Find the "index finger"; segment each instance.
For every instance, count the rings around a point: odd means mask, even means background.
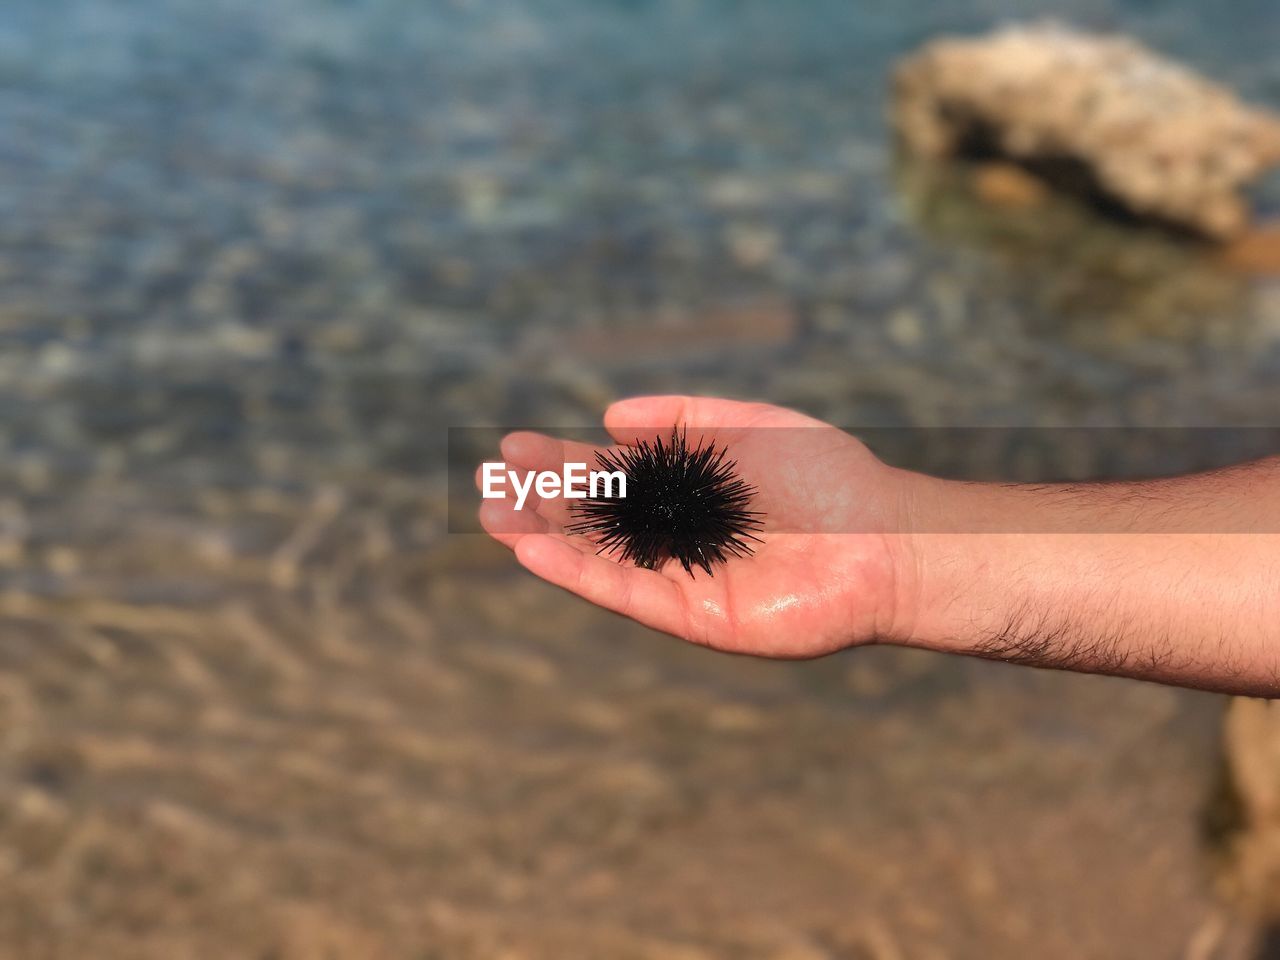
[[[604,425],[611,437],[617,442],[630,445],[678,427],[705,428],[746,427],[756,423],[777,409],[763,404],[714,398],[672,395],[630,398],[613,403],[604,413]]]
[[[532,472],[551,471],[560,472],[566,463],[585,463],[589,470],[595,464],[597,453],[605,449],[581,442],[557,439],[540,433],[522,431],[509,434],[501,441],[501,451],[509,466]],[[525,509],[533,509],[551,524],[562,527],[571,521],[568,501],[561,497],[543,499],[531,488]]]

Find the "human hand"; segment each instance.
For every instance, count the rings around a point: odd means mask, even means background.
[[[652,571],[597,555],[592,541],[563,531],[572,520],[564,499],[531,500],[520,512],[507,500],[485,500],[482,525],[540,577],[649,626],[719,650],[781,658],[816,657],[848,646],[881,640],[1054,668],[1119,675],[1251,695],[1280,696],[1280,596],[1275,580],[1280,557],[1280,457],[1185,478],[1078,485],[975,483],[941,480],[885,466],[857,439],[820,421],[775,406],[672,395],[616,402],[605,414],[605,427],[618,445],[669,436],[673,427],[687,428],[691,443],[707,440],[726,447],[740,478],[759,489],[750,506],[765,516],[754,556],[730,558],[710,576],[690,577],[675,559]],[[509,468],[561,472],[565,463],[593,463],[597,447],[518,432],[501,443]]]
[[[691,444],[699,436],[728,447],[728,458],[737,461],[737,474],[759,489],[750,508],[764,513],[764,528],[753,556],[729,559],[710,576],[690,577],[674,559],[651,571],[596,554],[595,542],[564,532],[571,519],[566,500],[530,497],[523,510],[515,511],[511,500],[485,500],[480,521],[493,537],[513,549],[520,563],[535,574],[586,599],[652,627],[719,650],[781,658],[815,657],[855,644],[890,638],[910,619],[902,598],[911,596],[908,539],[899,533],[902,510],[900,472],[883,464],[857,439],[827,424],[779,407],[717,399],[670,396],[624,400],[608,408],[604,427],[619,445],[669,435],[673,427],[687,429]],[[597,447],[533,433],[512,433],[501,442],[508,469],[560,472],[566,462],[594,464]]]

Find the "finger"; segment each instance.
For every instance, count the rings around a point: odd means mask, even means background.
[[[620,443],[633,444],[642,439],[650,439],[675,427],[704,428],[742,427],[755,425],[772,412],[784,412],[766,405],[714,398],[682,396],[652,396],[633,398],[616,402],[605,411],[604,425],[613,439]]]
[[[485,468],[491,465],[501,468],[505,465],[499,461],[484,461],[477,466],[474,477],[475,484],[477,488],[483,491],[485,486]],[[505,475],[500,469],[498,475],[505,481]]]
[[[585,463],[590,467],[595,464],[595,454],[603,448],[580,442],[558,439],[543,434],[525,431],[510,433],[501,442],[501,451],[508,464],[532,471],[551,470],[560,471],[566,462]]]
[[[483,502],[479,510],[479,520],[483,529],[497,541],[513,549],[520,538],[528,534],[547,533],[550,528],[547,520],[530,509],[515,510],[513,501],[505,499],[490,499]]]
[[[686,407],[691,398],[680,396],[652,396],[634,398],[615,402],[606,409],[603,420],[607,432],[618,443],[633,445],[642,440],[650,440],[657,434],[661,434],[686,423]]]
[[[532,432],[515,432],[503,438],[501,448],[504,457],[510,466],[529,471],[554,471],[559,474],[566,463],[582,463],[590,470],[596,467],[596,452],[602,449],[585,443],[563,440]],[[564,527],[574,519],[569,509],[569,502],[565,497],[541,498],[531,487],[524,509],[536,511],[555,527]]]
[[[515,548],[518,561],[534,574],[605,608],[629,617],[647,626],[678,636],[684,636],[685,617],[683,597],[676,583],[653,570],[622,566],[610,560],[578,549],[561,539],[544,535],[531,535],[521,539]]]
[[[562,509],[557,500],[544,501],[537,493],[534,485],[530,484],[525,488],[526,494],[517,513],[543,517],[550,524],[561,527],[570,519],[566,509]],[[513,482],[508,476],[507,471],[512,469],[509,464],[502,462],[498,482],[495,487],[498,497],[485,499],[486,503],[510,502],[514,511],[514,504],[518,498],[513,486]],[[482,464],[477,468],[475,480],[476,486],[483,491],[485,487],[484,470],[486,464]],[[515,469],[511,470],[521,485],[527,484],[530,471]],[[483,524],[485,514],[482,507],[481,518]]]

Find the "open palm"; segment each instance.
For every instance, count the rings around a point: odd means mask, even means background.
[[[895,474],[849,434],[798,413],[773,406],[716,399],[671,396],[632,399],[614,404],[605,414],[605,428],[619,445],[670,434],[672,427],[687,429],[690,445],[702,437],[728,449],[741,477],[759,489],[751,508],[764,513],[764,526],[754,556],[730,559],[711,576],[689,574],[673,559],[657,570],[643,569],[597,554],[593,541],[563,532],[570,519],[564,499],[541,500],[533,493],[522,511],[513,510],[512,500],[487,500],[481,510],[481,522],[491,535],[514,550],[519,562],[533,573],[584,598],[657,629],[715,649],[773,657],[813,657],[891,634],[897,618],[901,559]],[[509,469],[560,472],[564,462],[594,462],[595,447],[532,433],[512,433],[503,440],[502,452]]]

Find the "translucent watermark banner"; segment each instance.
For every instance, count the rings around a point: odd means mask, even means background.
[[[686,424],[674,438],[672,425],[630,429],[620,438],[583,428],[455,427],[448,430],[448,520],[450,533],[567,531],[610,505],[601,501],[628,498],[634,522],[670,523],[716,490],[687,465],[646,460],[683,442],[686,454],[724,471],[723,482],[739,481],[737,508],[757,519],[759,535],[914,533],[1280,533],[1280,427],[1088,428],[741,427]],[[655,489],[663,483],[690,486],[685,497],[666,501]]]

